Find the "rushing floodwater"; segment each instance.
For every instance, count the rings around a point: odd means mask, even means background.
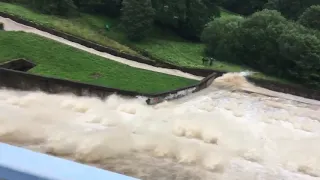
[[[171,102],[167,102],[154,106],[146,106],[144,98],[126,99],[114,95],[103,101],[95,98],[83,97],[77,97],[70,95],[49,95],[39,92],[0,91],[0,141],[74,160],[143,179],[162,180],[184,179],[198,180],[296,180],[300,179],[307,180],[320,179],[320,102],[299,99],[313,104],[303,103],[276,97],[269,97],[261,95],[243,93],[234,89],[255,89],[252,85],[245,82],[243,77],[236,74],[229,74],[221,78],[217,79],[211,87],[196,94]],[[255,91],[263,91],[257,87]],[[294,98],[288,95],[281,95],[288,97]],[[275,93],[269,91],[263,93]]]

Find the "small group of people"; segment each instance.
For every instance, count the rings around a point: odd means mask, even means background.
[[[208,62],[210,66],[212,66],[214,61],[216,60],[212,57],[203,57],[202,60],[203,65],[208,65]]]

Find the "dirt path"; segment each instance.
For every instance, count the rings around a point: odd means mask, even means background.
[[[70,41],[65,39],[34,28],[29,26],[24,25],[16,22],[8,18],[4,18],[0,16],[0,22],[4,23],[4,29],[7,31],[22,31],[39,35],[59,42],[90,53],[118,62],[124,64],[128,65],[132,67],[148,70],[161,73],[178,76],[191,79],[200,80],[204,77],[197,76],[177,70],[156,67],[149,65],[133,61],[106,53],[98,51]]]

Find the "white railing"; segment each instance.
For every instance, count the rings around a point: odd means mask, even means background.
[[[71,161],[55,157],[25,149],[17,147],[2,143],[0,143],[0,180],[139,180],[134,178],[112,172],[85,165]]]

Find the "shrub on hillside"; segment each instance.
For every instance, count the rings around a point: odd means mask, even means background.
[[[3,30],[4,29],[4,25],[1,21],[0,23],[0,30]]]
[[[123,2],[122,15],[121,19],[123,27],[126,33],[128,38],[133,41],[139,41],[143,39],[143,38],[147,36],[147,34],[152,27],[153,22],[154,10],[152,7],[151,2],[150,0],[124,0]]]
[[[231,60],[235,58],[231,57],[232,53],[228,53],[238,44],[237,35],[240,26],[244,19],[242,17],[238,16],[230,16],[228,17],[224,17],[218,18],[214,20],[207,24],[203,31],[201,36],[201,40],[206,44],[206,51],[210,56],[214,56],[217,58],[224,58],[229,57],[227,58]],[[230,44],[229,41],[233,41],[235,43]]]
[[[310,7],[309,7],[299,18],[298,22],[303,25],[307,27],[315,29],[320,30],[320,5],[315,5]]]
[[[300,25],[292,23],[279,37],[278,41],[279,53],[279,61],[286,65],[285,74],[304,83],[311,85],[320,87],[320,35],[314,31],[310,31],[306,28]]]
[[[278,75],[280,75],[282,71],[282,65],[277,63],[279,55],[277,48],[277,41],[278,37],[282,34],[288,22],[279,12],[272,10],[264,10],[257,13],[255,13],[244,21],[241,25],[241,27],[239,30],[239,34],[238,40],[241,46],[237,46],[234,53],[239,60],[243,63],[257,69],[262,69],[268,73],[274,73],[273,69],[278,68],[277,71]]]
[[[303,26],[285,19],[279,12],[272,10],[263,10],[252,15],[245,19],[236,21],[229,19],[217,19],[209,23],[203,32],[202,38],[206,45],[207,52],[219,59],[227,60],[244,64],[265,73],[279,77],[292,79],[306,84],[320,87],[320,35],[317,31],[306,28]]]

